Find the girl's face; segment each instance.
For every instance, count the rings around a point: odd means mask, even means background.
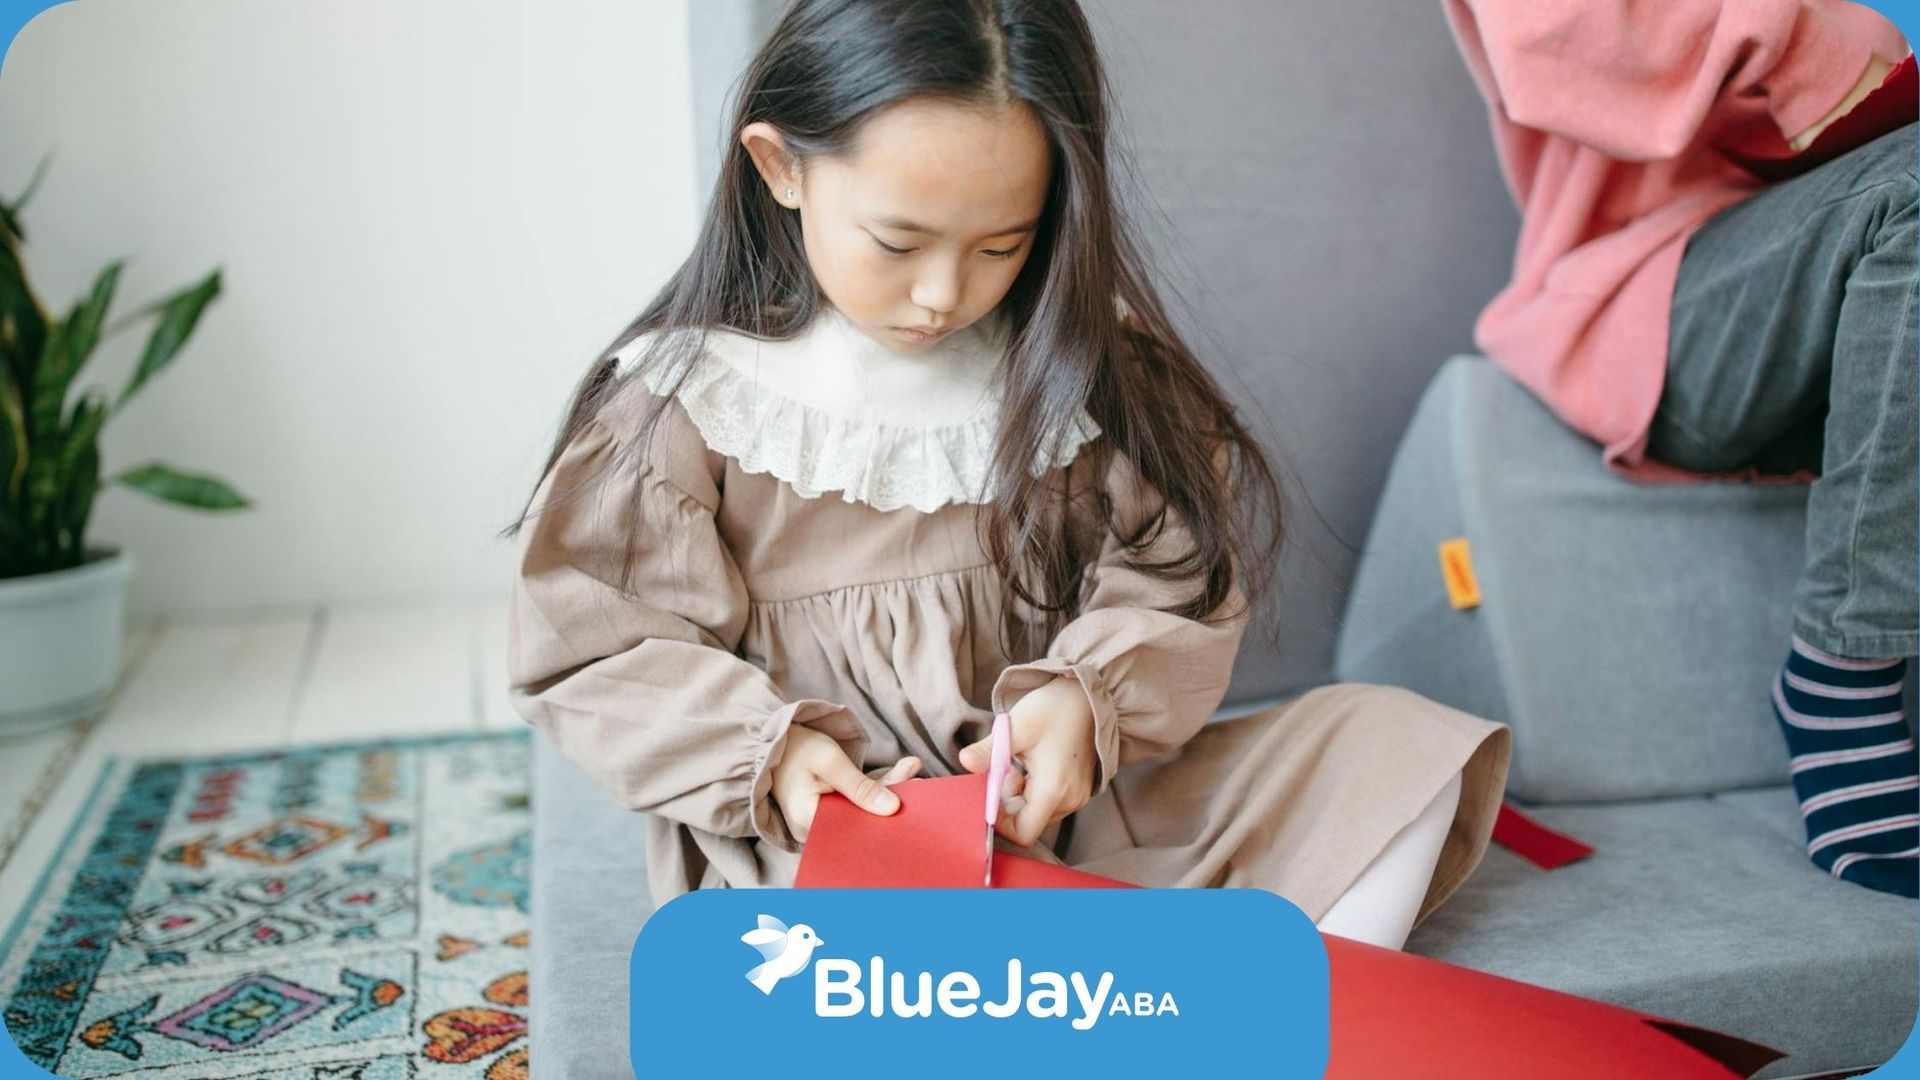
[[[761,121],[747,126],[740,136],[777,201],[799,212],[807,258],[828,302],[875,340],[895,352],[912,354],[993,311],[1026,262],[1047,194],[1051,164],[1045,132],[1026,104],[984,108],[916,98],[889,106],[863,123],[850,158],[817,158],[803,177],[791,168],[778,130]],[[930,337],[912,333],[917,328],[936,332]]]

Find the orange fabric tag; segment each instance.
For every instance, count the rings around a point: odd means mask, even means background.
[[[1468,540],[1462,536],[1442,542],[1439,546],[1439,554],[1443,577],[1450,603],[1455,609],[1467,609],[1477,607],[1481,601],[1481,595],[1472,566]]]

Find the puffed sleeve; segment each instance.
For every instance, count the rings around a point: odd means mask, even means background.
[[[857,765],[863,761],[868,738],[857,716],[839,703],[815,699],[786,700],[768,674],[736,653],[749,614],[746,585],[715,524],[720,492],[707,464],[707,449],[683,412],[670,405],[645,453],[624,461],[622,442],[604,413],[585,424],[535,490],[532,516],[519,533],[518,562],[509,605],[509,696],[515,709],[624,805],[722,836],[758,838],[791,852],[799,848],[769,793],[773,766],[781,759],[793,724],[805,724],[836,739]],[[595,494],[542,511],[547,499],[611,462],[615,468]],[[636,530],[641,541],[627,589],[619,588],[628,530]]]
[[[1195,735],[1208,720],[1226,693],[1235,656],[1249,616],[1237,579],[1219,608],[1204,622],[1159,610],[1191,600],[1196,584],[1165,581],[1129,567],[1118,530],[1130,531],[1157,511],[1161,501],[1121,453],[1114,453],[1103,482],[1115,511],[1117,529],[1107,531],[1092,574],[1092,586],[1079,614],[1058,631],[1042,659],[1005,667],[991,690],[994,711],[1006,711],[1020,697],[1062,675],[1074,678],[1085,691],[1093,712],[1096,761],[1093,796],[1103,792],[1120,766],[1172,753]],[[1150,562],[1178,558],[1191,548],[1190,533],[1171,510],[1161,528],[1147,548],[1132,555]]]

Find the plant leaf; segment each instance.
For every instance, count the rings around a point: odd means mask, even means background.
[[[18,215],[32,197],[45,173],[52,156],[50,149],[36,166],[26,188],[9,204],[0,204],[0,226],[14,239],[22,241],[26,239],[23,231],[18,224]]]
[[[108,482],[123,484],[159,499],[194,508],[209,510],[231,510],[251,507],[251,502],[218,479],[208,476],[185,473],[159,463],[148,463],[115,475]]]
[[[77,375],[99,340],[101,324],[106,316],[124,261],[116,260],[108,265],[96,279],[92,294],[86,304],[80,307],[70,319],[74,324],[70,329],[69,351],[74,365],[68,374],[70,380]]]
[[[76,478],[75,467],[86,453],[97,450],[97,439],[108,413],[104,392],[90,389],[75,406],[63,434],[58,460],[58,469],[63,489]]]
[[[0,376],[11,380],[23,401],[30,396],[35,365],[43,350],[48,316],[27,282],[17,240],[13,234],[0,230]]]
[[[115,411],[124,407],[129,399],[154,375],[164,368],[174,357],[193,329],[205,308],[220,292],[220,272],[217,268],[204,280],[173,295],[159,304],[160,322],[150,337],[138,365],[114,407]]]
[[[28,444],[50,443],[56,434],[62,398],[50,389],[57,376],[53,373],[64,369],[70,320],[50,323],[38,361],[32,368],[33,379],[23,390]]]
[[[69,558],[76,564],[85,556],[85,533],[99,486],[99,458],[97,437],[100,426],[108,412],[103,393],[96,392],[76,407],[76,421],[63,455],[61,493],[64,503],[61,508],[62,534],[70,546]]]
[[[59,430],[60,415],[73,382],[97,343],[101,324],[111,301],[123,264],[116,261],[107,266],[96,279],[91,296],[79,305],[49,334],[36,375],[34,391],[31,434],[33,438],[51,440]]]
[[[7,449],[0,457],[0,463],[5,465],[4,471],[0,471],[0,517],[16,511],[29,458],[25,417],[17,388],[8,379],[0,378],[0,421],[5,422],[0,434],[7,438]]]

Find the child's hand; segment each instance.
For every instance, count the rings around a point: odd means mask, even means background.
[[[1091,795],[1096,754],[1093,739],[1093,715],[1083,688],[1070,676],[1060,676],[1020,698],[1008,712],[1012,753],[1024,763],[1023,803],[1015,815],[1002,814],[996,831],[1021,846],[1032,846],[1046,828],[1087,804]],[[959,763],[970,772],[983,773],[990,767],[991,737],[962,748]]]
[[[799,724],[790,728],[782,759],[774,766],[770,795],[781,811],[795,840],[804,845],[821,795],[835,790],[863,809],[880,816],[892,815],[899,807],[899,798],[885,786],[911,778],[922,766],[918,757],[903,757],[879,777],[864,774],[831,736]]]

